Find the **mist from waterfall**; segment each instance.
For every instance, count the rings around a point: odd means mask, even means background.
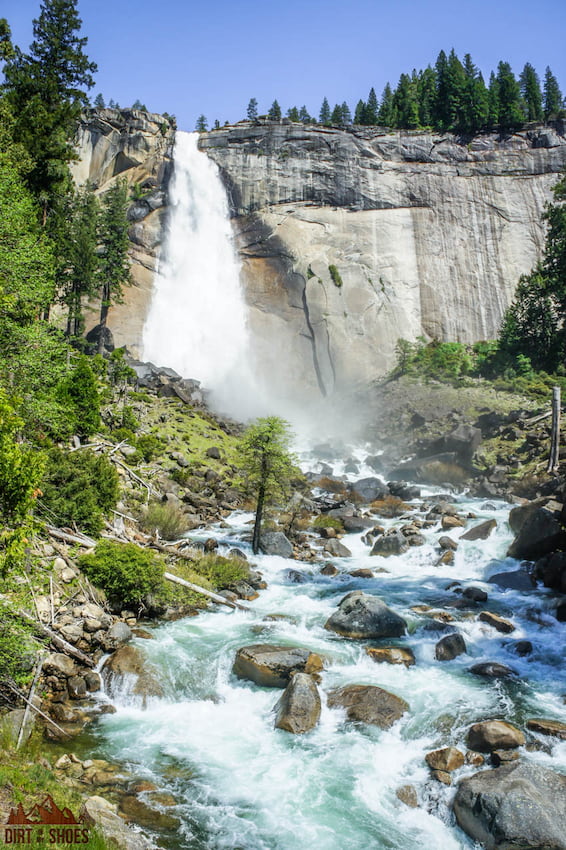
[[[174,153],[174,174],[170,188],[169,221],[159,269],[155,281],[153,298],[143,332],[143,359],[174,369],[184,377],[197,379],[211,392],[210,401],[218,410],[242,419],[266,413],[254,378],[246,318],[247,310],[240,282],[240,266],[234,245],[226,195],[217,166],[208,156],[198,150],[198,133],[177,132]]]

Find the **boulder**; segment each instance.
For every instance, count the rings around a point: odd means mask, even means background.
[[[538,718],[535,718],[527,720],[526,725],[529,730],[545,735],[559,738],[566,741],[566,723],[554,720],[550,720]]]
[[[351,685],[329,691],[327,703],[329,707],[340,707],[346,709],[347,720],[358,721],[378,726],[383,729],[389,729],[408,710],[409,706],[405,700],[378,687],[367,685]]]
[[[373,639],[399,637],[405,634],[406,628],[406,621],[393,611],[378,597],[367,595],[361,591],[355,591],[346,595],[339,604],[338,609],[326,622],[325,628],[346,637],[357,639]]]
[[[473,602],[484,602],[488,600],[488,595],[483,589],[473,586],[467,586],[462,592],[463,597]],[[481,614],[480,617],[481,620]]]
[[[507,634],[515,631],[515,626],[509,621],[491,612],[483,611],[479,615],[479,620],[491,626],[501,633]]]
[[[350,486],[350,491],[364,503],[370,503],[378,499],[382,499],[390,493],[387,487],[380,479],[375,477],[369,477],[353,482]]]
[[[566,777],[538,764],[521,762],[505,765],[493,770],[483,771],[460,781],[454,802],[454,811],[458,824],[472,838],[491,850],[566,850],[566,835],[564,831],[564,822],[566,818]]]
[[[71,658],[61,653],[50,653],[45,659],[42,668],[45,675],[52,675],[62,679],[77,675],[77,665]]]
[[[401,531],[394,529],[387,531],[376,540],[370,553],[373,557],[375,555],[384,557],[388,557],[392,555],[397,555],[405,553],[409,548],[409,544],[406,538]]]
[[[460,537],[460,540],[473,541],[480,540],[484,540],[488,538],[497,525],[496,520],[492,519],[483,522],[471,528]]]
[[[486,582],[497,585],[500,589],[508,589],[530,591],[536,586],[536,582],[524,568],[511,571],[493,574]]]
[[[275,706],[276,716],[275,727],[297,734],[301,734],[311,730],[318,722],[321,711],[321,701],[317,687],[311,676],[305,673],[298,672],[293,675],[282,696]]]
[[[330,539],[325,542],[323,551],[335,557],[352,557],[352,552],[337,539]]]
[[[454,747],[450,746],[430,752],[425,755],[425,760],[428,766],[433,770],[451,772],[458,769],[464,765],[465,761],[465,757],[461,751]]]
[[[371,659],[379,664],[383,662],[395,665],[403,665],[407,667],[415,665],[415,657],[413,652],[410,648],[392,646],[390,647],[381,647],[377,648],[367,647],[366,652]]]
[[[153,850],[155,843],[139,832],[128,828],[123,819],[117,813],[117,805],[110,802],[99,796],[91,796],[85,802],[81,810],[81,815],[85,818],[87,823],[94,823],[108,841],[114,843],[123,850]]]
[[[283,532],[277,531],[275,532],[265,532],[261,534],[260,548],[263,553],[269,555],[273,555],[285,558],[293,558],[293,546],[289,540]]]
[[[255,644],[240,648],[237,652],[232,672],[239,678],[249,680],[260,686],[286,688],[291,678],[291,674],[299,672],[316,673],[322,670],[323,665],[321,657],[304,648],[263,644]]]
[[[124,645],[114,652],[105,662],[102,668],[102,674],[108,694],[112,696],[121,695],[125,692],[131,693],[134,697],[140,697],[144,704],[148,697],[163,697],[163,690],[157,678],[157,671],[147,660],[143,654],[138,648],[128,645]]]
[[[392,495],[405,501],[412,501],[421,497],[421,491],[419,487],[411,485],[404,481],[391,481],[387,483],[388,490]]]
[[[544,586],[562,592],[566,592],[566,552],[562,551],[557,551],[543,557],[536,562],[534,570],[535,577],[543,582]]]
[[[470,750],[485,753],[500,749],[514,749],[525,744],[525,735],[521,730],[506,721],[498,720],[489,720],[473,724],[468,731],[466,739],[466,745]]]
[[[438,542],[441,549],[446,550],[456,551],[458,548],[458,543],[448,536],[444,535],[439,538]]]
[[[404,804],[411,808],[418,808],[418,798],[416,790],[413,785],[407,785],[400,786],[396,791],[396,797]]]
[[[507,552],[509,557],[520,559],[534,560],[562,547],[566,540],[566,533],[562,531],[559,519],[550,511],[543,507],[538,507],[535,511],[528,515]]]
[[[487,678],[505,678],[516,675],[515,671],[506,665],[495,662],[483,662],[472,666],[469,671],[475,675]]]
[[[435,647],[435,656],[438,661],[442,661],[451,660],[460,655],[467,652],[466,642],[460,633],[454,633],[445,636],[439,640]]]
[[[352,516],[346,516],[342,518],[343,527],[347,533],[354,533],[361,532],[373,527],[375,524],[374,520],[368,517]]]
[[[81,676],[73,676],[68,678],[67,683],[68,692],[71,699],[82,699],[86,697],[87,693],[87,687],[85,679]]]
[[[324,565],[321,569],[320,572],[321,575],[328,576],[332,577],[337,575],[339,571],[334,565],[329,563]]]

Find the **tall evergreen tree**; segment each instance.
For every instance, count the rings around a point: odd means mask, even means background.
[[[419,127],[419,114],[417,94],[417,89],[418,83],[417,79],[406,74],[401,74],[399,83],[393,97],[397,121],[397,126],[404,129],[415,129]]]
[[[66,222],[64,233],[59,242],[63,249],[58,258],[58,282],[60,300],[67,306],[67,336],[71,339],[76,339],[82,336],[84,328],[83,299],[95,296],[97,291],[99,258],[98,253],[99,203],[91,187],[87,187],[70,195],[66,207]]]
[[[495,127],[498,125],[499,117],[499,82],[494,72],[491,72],[490,77],[488,91],[488,126],[490,129]]]
[[[506,62],[499,62],[497,74],[499,102],[498,123],[502,130],[511,130],[521,126],[524,121],[524,115],[521,106],[521,95],[519,85],[512,71],[510,64]]]
[[[434,126],[441,129],[445,129],[449,127],[451,122],[450,105],[451,101],[449,88],[448,59],[443,49],[438,55],[435,65],[436,83],[436,91],[434,103]]]
[[[434,125],[434,108],[436,88],[436,73],[430,65],[418,75],[417,93],[419,116],[419,124],[424,127],[429,127]]]
[[[274,100],[268,112],[268,118],[273,121],[280,121],[282,116],[281,108],[277,100]]]
[[[310,115],[305,105],[303,105],[299,111],[299,119],[301,123],[306,124],[311,123],[315,123],[314,119]]]
[[[287,109],[287,116],[292,122],[299,123],[300,121],[299,109],[295,106]]]
[[[99,331],[99,353],[103,352],[106,339],[107,316],[111,305],[121,300],[124,286],[131,282],[128,252],[129,245],[127,212],[128,206],[128,194],[126,180],[117,180],[104,196],[101,218],[100,237],[101,253],[99,271],[99,277],[101,285],[101,305]]]
[[[324,97],[321,107],[319,117],[319,122],[324,125],[329,124],[331,115],[328,101],[326,97]]]
[[[530,63],[526,63],[519,78],[520,89],[523,100],[523,106],[525,117],[527,121],[543,121],[542,96],[539,78],[537,72]]]
[[[393,92],[389,83],[387,83],[384,88],[381,99],[381,102],[378,114],[378,124],[388,127],[395,127],[396,125],[395,107],[394,103]]]
[[[258,114],[258,103],[256,98],[251,98],[248,104],[247,109],[247,116],[248,120],[253,121],[257,120]]]
[[[377,97],[374,88],[371,87],[366,105],[366,124],[371,125],[376,125],[378,122],[378,113],[379,107]]]
[[[464,56],[463,66],[465,77],[465,81],[461,104],[461,129],[465,132],[474,133],[486,127],[489,121],[489,95],[482,76],[474,64],[469,53]]]
[[[563,96],[556,78],[548,66],[545,71],[544,86],[544,117],[546,121],[552,118],[558,117],[564,114],[564,105]]]
[[[97,108],[105,108],[105,101],[103,96],[102,93],[98,93],[95,98],[94,102],[94,106]]]
[[[85,90],[92,87],[96,65],[88,59],[84,51],[88,38],[79,36],[81,21],[77,13],[76,0],[42,0],[39,18],[33,21],[33,39],[28,55],[17,49],[4,67],[5,89],[12,105],[16,121],[15,131],[17,140],[23,143],[30,154],[33,165],[26,179],[42,206],[44,223],[58,196],[65,194],[70,182],[68,163],[75,158],[73,139],[82,109],[88,102]]]
[[[357,104],[354,115],[354,125],[366,125],[366,105],[364,101],[360,99]]]
[[[203,113],[197,119],[196,123],[195,128],[197,132],[206,132],[208,128],[208,125],[206,117]]]

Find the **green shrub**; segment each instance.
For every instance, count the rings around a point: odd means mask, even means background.
[[[157,593],[163,588],[163,577],[164,567],[159,557],[153,552],[131,543],[123,544],[101,539],[97,544],[94,551],[80,557],[77,563],[92,582],[106,593],[113,608],[138,607],[147,595]]]
[[[143,530],[151,534],[157,530],[160,536],[165,540],[169,541],[178,539],[187,529],[187,524],[182,511],[167,502],[151,502],[140,517],[140,525]]]
[[[0,599],[0,679],[10,679],[21,685],[28,681],[35,658],[35,654],[39,646],[32,634],[32,626],[26,623],[4,602]]]
[[[336,265],[330,264],[328,268],[331,277],[336,287],[342,287],[343,283],[342,279]]]
[[[313,528],[333,528],[337,531],[343,531],[343,525],[340,519],[329,516],[325,514],[320,514],[322,515],[317,516],[312,525]]]
[[[245,580],[248,576],[249,570],[246,562],[236,558],[227,558],[214,554],[207,554],[202,556],[194,566],[194,570],[199,576],[203,576],[209,581],[211,586],[215,589],[223,589],[238,581]]]
[[[144,461],[149,462],[158,454],[164,451],[166,447],[166,441],[154,434],[153,433],[140,435],[137,439],[136,446]]]
[[[96,455],[89,449],[82,449],[72,452],[64,452],[58,448],[54,448],[49,451],[45,478],[42,486],[43,494],[40,505],[50,522],[59,525],[75,525],[87,533],[96,534],[103,528],[104,516],[115,508],[119,495],[119,478],[113,465],[104,455]]]

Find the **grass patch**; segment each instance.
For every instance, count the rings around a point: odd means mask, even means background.
[[[167,502],[159,502],[155,501],[150,503],[147,507],[141,514],[139,520],[141,529],[149,534],[153,534],[157,530],[161,538],[167,541],[177,540],[187,529],[186,521],[181,510]]]
[[[338,531],[343,531],[343,524],[339,518],[331,517],[325,514],[321,514],[319,517],[318,515],[312,524],[312,528],[332,528]]]

